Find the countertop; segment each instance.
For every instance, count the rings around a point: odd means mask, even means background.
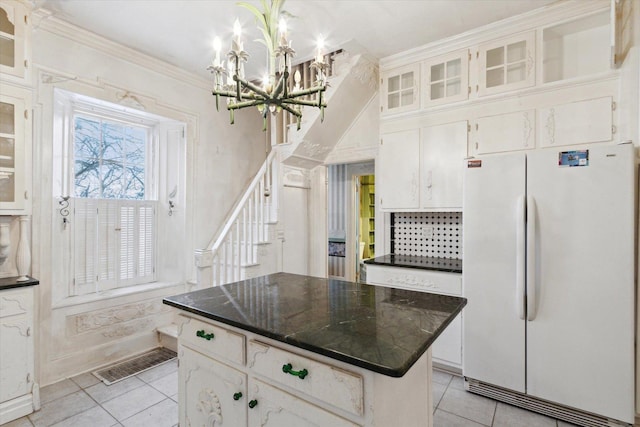
[[[17,281],[18,276],[14,277],[0,278],[0,291],[3,290],[22,287],[30,286],[39,285],[39,280],[30,277],[25,281]]]
[[[419,256],[390,254],[365,260],[364,264],[381,265],[395,267],[411,268],[431,270],[455,273],[462,273],[462,260],[456,259]]]
[[[382,374],[394,377],[403,376],[466,305],[464,298],[426,293],[285,273],[269,275],[165,298],[165,304],[226,324]]]

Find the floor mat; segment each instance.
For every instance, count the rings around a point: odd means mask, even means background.
[[[161,347],[136,357],[93,372],[93,374],[107,385],[110,385],[172,360],[177,357],[176,352],[166,348]]]

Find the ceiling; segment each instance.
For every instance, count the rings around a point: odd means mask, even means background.
[[[287,0],[283,9],[295,16],[288,20],[289,38],[297,53],[295,62],[311,58],[317,38],[322,34],[328,51],[346,47],[353,53],[365,53],[375,58],[380,58],[450,36],[549,4],[555,0],[301,0]],[[252,78],[264,75],[266,50],[263,45],[253,41],[260,37],[253,15],[247,10],[236,5],[236,0],[34,0],[37,6],[50,10],[56,17],[209,79],[207,68],[213,56],[212,39],[218,35],[223,41],[223,53],[230,46],[233,22],[237,17],[242,24],[244,45],[251,57],[247,66],[247,75]],[[248,0],[251,4],[260,5],[259,0]]]

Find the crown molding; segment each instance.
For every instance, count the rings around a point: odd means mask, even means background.
[[[381,70],[387,70],[458,50],[473,47],[486,42],[510,36],[519,33],[532,30],[549,25],[571,20],[581,16],[608,10],[610,6],[610,0],[561,0],[561,1],[515,16],[508,18],[421,46],[379,59]]]
[[[53,12],[45,9],[39,9],[32,12],[33,31],[46,31],[51,33],[85,45],[114,57],[137,65],[188,84],[207,90],[211,89],[211,84],[208,80],[174,65],[113,41],[89,31],[76,26],[56,17]]]

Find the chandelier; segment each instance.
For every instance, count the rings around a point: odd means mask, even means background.
[[[230,113],[230,123],[234,125],[234,111],[242,108],[257,107],[263,118],[263,132],[267,127],[267,119],[269,112],[276,114],[283,110],[295,116],[297,120],[297,129],[300,129],[303,105],[320,108],[321,122],[324,118],[324,109],[327,105],[323,95],[327,88],[326,73],[329,65],[325,63],[323,53],[324,43],[320,38],[314,59],[310,66],[315,73],[315,81],[309,89],[300,86],[301,78],[300,71],[296,70],[293,77],[294,83],[293,88],[290,82],[291,62],[295,52],[288,38],[285,12],[280,11],[285,0],[272,0],[270,6],[263,0],[264,12],[245,2],[237,3],[252,12],[262,27],[258,27],[262,32],[265,40],[257,40],[267,46],[269,57],[268,75],[264,76],[261,86],[246,79],[244,73],[244,65],[250,57],[243,47],[242,29],[238,20],[235,21],[231,48],[227,55],[227,67],[220,58],[221,38],[215,37],[213,44],[215,55],[211,65],[206,68],[213,73],[214,85],[212,92],[216,99],[216,108],[219,112],[220,97],[227,97],[227,108]]]

